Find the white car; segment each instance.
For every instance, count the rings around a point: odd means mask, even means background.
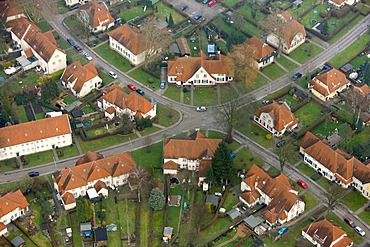
[[[199,112],[204,112],[208,109],[204,106],[200,106],[196,108],[196,111]]]
[[[91,61],[93,59],[90,54],[86,53],[88,52],[83,52],[83,56],[88,60]]]
[[[357,227],[356,225],[355,230],[359,235],[364,236],[365,236],[365,232],[358,226]]]
[[[112,71],[109,71],[108,74],[109,76],[115,79],[119,78],[118,77],[116,73]]]

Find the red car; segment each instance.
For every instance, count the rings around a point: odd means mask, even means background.
[[[297,184],[301,186],[302,188],[307,189],[308,187],[308,186],[304,181],[300,179],[300,180],[297,181]]]
[[[208,3],[208,7],[211,7],[215,5],[216,4],[216,0],[212,0]]]
[[[128,86],[127,87],[133,91],[137,90],[136,89],[136,87],[132,84],[128,84]]]

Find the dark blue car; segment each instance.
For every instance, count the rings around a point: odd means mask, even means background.
[[[182,5],[178,8],[182,11],[186,10],[188,6],[186,5]]]
[[[28,173],[29,177],[35,177],[39,176],[39,172],[30,172]]]
[[[198,14],[194,16],[193,18],[194,20],[198,20],[203,16],[201,14]]]
[[[76,45],[75,44],[73,40],[69,38],[67,38],[67,42],[72,46]]]
[[[295,80],[297,80],[302,77],[302,74],[300,73],[296,73],[293,77],[292,79]]]

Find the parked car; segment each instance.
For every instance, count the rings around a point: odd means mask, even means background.
[[[222,193],[219,192],[215,192],[214,195],[220,197],[222,196]]]
[[[208,7],[212,7],[213,6],[217,3],[216,0],[212,0],[208,3]]]
[[[282,227],[281,229],[279,229],[278,233],[279,235],[283,235],[284,233],[288,231],[288,227],[286,226]]]
[[[127,87],[133,91],[136,91],[137,88],[135,88],[137,87],[132,84],[128,84]]]
[[[76,50],[80,53],[83,51],[82,48],[77,45],[72,46],[76,49],[74,50]]]
[[[209,0],[203,0],[203,2],[202,0],[203,4],[207,4],[211,1]]]
[[[68,9],[73,10],[78,9],[79,8],[81,4],[80,3],[76,3],[78,4],[75,4],[69,7],[71,8]]]
[[[267,100],[263,100],[262,103],[263,105],[264,103],[264,105],[269,103],[271,101]]]
[[[308,185],[301,179],[297,181],[297,184],[301,186],[302,188],[307,189],[308,187]]]
[[[345,220],[344,221],[353,228],[355,227],[355,223],[348,217],[347,217],[343,219]]]
[[[166,86],[166,82],[164,81],[163,80],[160,84],[160,89],[164,89]]]
[[[199,112],[204,112],[208,109],[204,106],[200,106],[196,108],[196,111]]]
[[[91,61],[92,59],[91,55],[86,52],[83,52],[83,56],[88,60]]]
[[[109,76],[115,79],[119,78],[118,77],[116,73],[112,71],[109,71],[108,74]]]
[[[355,230],[359,235],[364,236],[365,236],[365,232],[358,226],[357,227],[356,225]]]
[[[35,177],[39,176],[39,172],[38,172],[32,171],[34,172],[29,172],[28,175],[30,177]]]
[[[187,9],[189,7],[186,5],[182,5],[178,8],[182,11],[183,11]]]
[[[193,17],[194,20],[198,20],[203,16],[201,14],[197,14]]]
[[[142,96],[146,95],[145,94],[143,90],[139,88],[135,90],[137,91],[136,92]]]
[[[243,203],[241,206],[242,211],[243,210],[246,211],[248,209],[247,206],[246,207]]]
[[[302,74],[300,73],[296,73],[293,77],[292,79],[295,80],[297,80],[302,77]]]
[[[279,148],[285,144],[285,142],[286,141],[282,140],[276,143],[276,147]]]
[[[72,46],[76,45],[75,44],[73,40],[69,38],[67,38],[67,42]]]

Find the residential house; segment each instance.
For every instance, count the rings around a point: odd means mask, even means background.
[[[105,31],[114,26],[114,20],[110,13],[108,8],[105,2],[99,2],[96,0],[92,0],[80,6],[77,16],[84,25],[89,28],[90,32],[97,33]]]
[[[251,47],[255,50],[255,58],[258,69],[260,69],[274,62],[275,54],[276,56],[276,51],[271,47],[263,41],[254,36],[253,37],[247,40],[246,39],[246,44]]]
[[[76,61],[68,66],[64,71],[61,77],[62,84],[65,88],[69,88],[74,95],[79,98],[82,98],[88,94],[93,90],[101,87],[102,83],[102,79],[99,77],[98,72],[92,62],[82,65],[80,61]]]
[[[101,159],[83,164],[80,164],[73,167],[58,171],[53,173],[52,177],[54,182],[54,188],[61,196],[63,205],[66,210],[74,207],[71,206],[75,205],[75,200],[72,199],[81,196],[85,196],[88,189],[95,188],[99,190],[103,195],[108,196],[105,190],[107,187],[120,186],[127,183],[127,179],[131,171],[135,166],[135,162],[129,152],[123,153]]]
[[[262,106],[258,108],[254,115],[254,122],[261,127],[272,134],[278,137],[282,136],[286,131],[293,131],[298,125],[298,120],[291,111],[290,107],[284,102],[277,102],[273,100],[272,103],[267,104]]]
[[[8,232],[7,225],[13,221],[17,219],[29,211],[29,204],[24,196],[20,190],[18,190],[14,192],[5,193],[7,194],[0,195],[0,236],[6,235]]]
[[[97,152],[88,151],[88,152],[79,159],[76,162],[76,166],[79,165],[94,161],[105,158],[103,157],[105,156]]]
[[[68,146],[72,144],[72,132],[67,114],[55,117],[38,120],[0,128],[0,160],[4,160],[25,155],[46,151],[55,148]]]
[[[332,5],[336,8],[339,9],[345,6],[346,5],[351,5],[351,6],[356,4],[361,1],[357,0],[329,0],[328,3]]]
[[[353,89],[362,94],[363,96],[368,98],[369,100],[370,98],[370,87],[365,83],[361,83],[363,84],[357,84],[353,85]]]
[[[346,232],[332,221],[324,217],[324,218],[314,222],[309,225],[302,230],[302,237],[310,242],[315,246],[320,247],[349,247],[353,246],[353,241],[348,237]]]
[[[5,24],[7,28],[7,31],[10,31],[10,29],[14,23],[14,19],[15,20],[21,17],[26,17],[22,9],[14,2],[16,1],[6,0],[1,0],[0,3],[0,18],[4,20],[5,20]]]
[[[124,92],[123,88],[122,88],[115,84],[110,85],[112,86],[107,87],[102,90],[103,95],[98,101],[98,107],[104,111],[107,118],[111,119],[116,116],[121,116],[124,114],[128,114],[131,120],[134,120],[134,118],[147,118],[152,119],[156,117],[156,103],[150,102],[149,100],[135,92],[131,92],[128,94]]]
[[[288,178],[283,174],[273,178],[268,175],[264,170],[256,165],[253,165],[247,173],[245,178],[241,183],[241,193],[239,197],[240,201],[249,207],[263,203],[267,205],[266,209],[261,214],[265,219],[269,226],[274,226],[277,224],[283,224],[290,221],[304,212],[305,204],[298,196],[298,191],[294,190],[291,185]]]
[[[229,61],[228,57],[221,54],[219,54],[209,57],[201,50],[200,56],[194,57],[177,57],[173,60],[168,60],[168,83],[175,84],[177,87],[182,85],[187,86],[191,85],[198,86],[209,86],[228,83],[233,80],[233,76],[231,72],[229,72],[228,65]]]
[[[309,91],[318,98],[323,101],[329,100],[333,98],[350,85],[350,81],[346,77],[344,73],[335,68],[330,69],[319,74],[309,81],[308,85]]]
[[[278,36],[277,34],[271,33],[267,36],[267,43],[271,45],[278,49],[280,44],[282,48],[282,52],[288,54],[290,53],[304,43],[306,39],[306,32],[304,26],[294,19],[288,11],[284,11],[277,15],[281,19],[284,24],[285,22],[282,34]],[[279,41],[280,38],[280,43]]]
[[[11,30],[11,36],[14,43],[22,49],[21,56],[16,59],[25,71],[26,70],[39,66],[43,69],[45,74],[51,74],[63,69],[66,68],[66,54],[58,45],[51,31],[48,31],[43,33],[40,28],[28,20],[22,17],[14,20],[14,24]]]
[[[354,157],[338,149],[334,149],[329,145],[327,140],[322,140],[310,132],[307,132],[300,143],[300,152],[303,156],[304,162],[314,169],[325,178],[336,183],[344,188],[348,188],[350,185],[356,188],[362,195],[368,199],[370,199],[370,167],[366,165]]]
[[[70,7],[71,6],[78,4],[82,4],[81,5],[89,1],[90,0],[65,0],[65,5]]]
[[[147,43],[144,37],[139,29],[130,25],[126,23],[120,26],[114,30],[108,33],[109,39],[109,47],[121,54],[125,58],[132,64],[136,66],[144,62],[146,57],[147,49]]]
[[[169,174],[176,175],[179,170],[184,169],[200,172],[202,171],[203,176],[198,174],[199,182],[202,183],[205,178],[206,174],[207,167],[202,166],[210,166],[210,164],[215,152],[222,140],[223,139],[212,139],[207,137],[199,131],[196,132],[186,137],[181,137],[169,138],[164,140],[163,155],[164,161],[163,170],[164,174]]]

